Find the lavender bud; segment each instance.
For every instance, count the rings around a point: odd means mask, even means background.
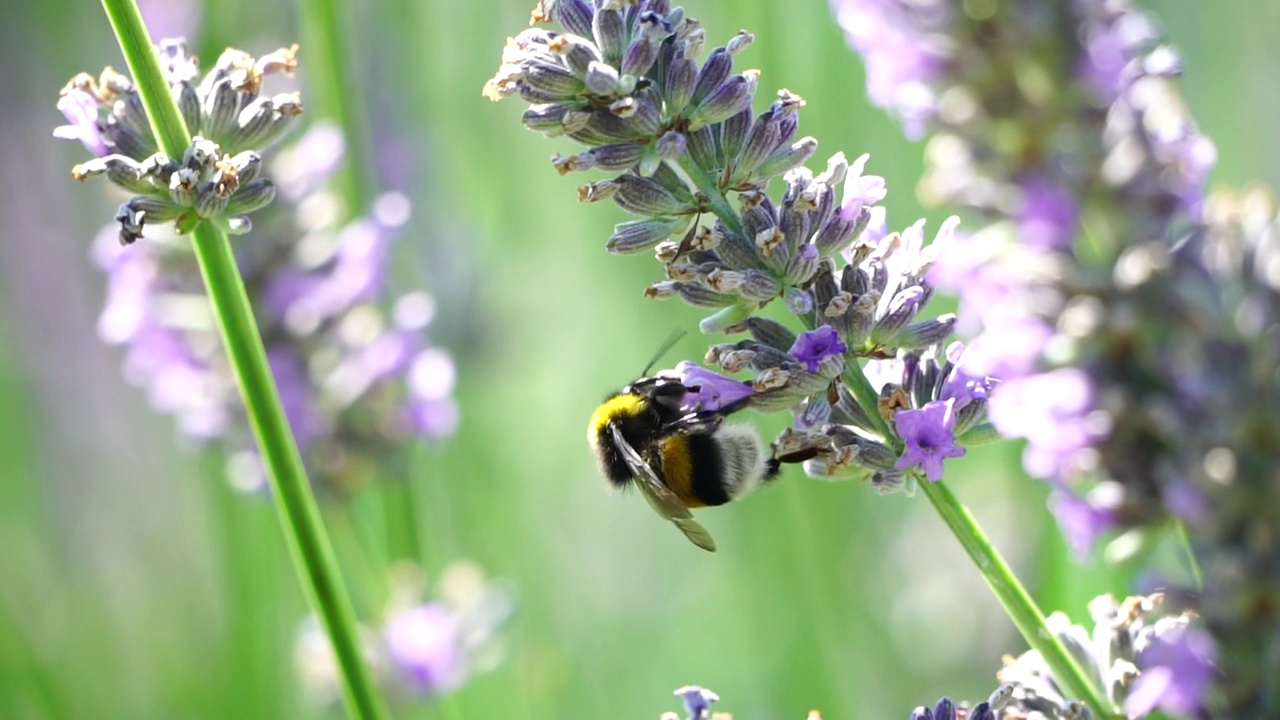
[[[253,151],[243,151],[231,158],[230,163],[237,173],[239,182],[243,185],[251,182],[258,178],[261,172],[263,164],[261,155]]]
[[[760,301],[767,301],[779,296],[781,289],[779,283],[766,273],[758,270],[749,269],[742,272],[744,282],[738,291],[744,298]]]
[[[940,343],[951,334],[957,319],[954,314],[946,314],[936,318],[909,325],[899,332],[894,342],[898,348],[907,350],[923,348]]]
[[[796,142],[789,148],[776,152],[757,167],[753,174],[762,177],[772,177],[789,171],[804,164],[813,156],[819,146],[815,138],[808,136]]]
[[[597,10],[592,21],[592,34],[606,61],[616,65],[619,61],[623,52],[626,35],[626,30],[623,14],[620,10],[606,7]]]
[[[585,81],[563,67],[545,62],[534,61],[527,64],[524,73],[524,82],[528,87],[537,92],[539,96],[553,101],[575,100],[586,88]]]
[[[193,207],[198,201],[197,185],[200,179],[200,173],[188,167],[183,167],[174,172],[170,177],[169,198],[175,204],[187,207]]]
[[[754,35],[746,30],[740,30],[729,42],[726,47],[728,54],[732,56],[740,53],[752,44],[754,40]]]
[[[572,103],[535,104],[525,111],[522,117],[522,122],[526,128],[543,134],[549,137],[556,137],[572,130],[569,126],[572,113],[572,122],[580,123],[578,129],[585,125],[590,116],[589,113],[573,112],[578,106]]]
[[[685,153],[687,146],[687,139],[683,134],[673,130],[665,133],[659,138],[656,147],[656,151],[659,158],[669,161],[675,161]]]
[[[874,316],[877,303],[876,297],[869,292],[858,297],[852,305],[844,323],[846,330],[845,335],[846,343],[851,347],[862,346],[870,340],[875,323]]]
[[[640,135],[646,137],[654,137],[661,131],[661,116],[657,107],[651,102],[642,99],[635,102],[631,111],[626,117],[628,124]]]
[[[753,115],[749,107],[725,120],[721,125],[721,146],[726,162],[732,162],[741,154],[744,142],[753,124]]]
[[[716,151],[716,146],[713,127],[703,127],[686,134],[686,145],[690,156],[698,166],[708,171],[714,171],[718,166]]]
[[[211,191],[197,193],[194,209],[201,218],[211,218],[223,213],[229,203],[230,193],[218,192],[215,188],[210,188]],[[273,187],[270,194],[274,195]]]
[[[787,287],[784,293],[784,301],[788,310],[794,314],[802,316],[807,314],[813,311],[813,299],[809,292],[795,287]]]
[[[592,61],[589,65],[584,77],[586,89],[594,95],[611,96],[618,90],[620,78],[617,70],[604,62]]]
[[[586,0],[556,0],[553,13],[555,20],[569,32],[585,38],[593,35],[593,10],[590,2]]]
[[[622,74],[638,77],[644,76],[657,60],[659,47],[668,32],[661,16],[653,12],[646,12],[639,15],[637,31],[622,58],[621,69]]]
[[[237,92],[232,86],[232,80],[228,77],[223,77],[215,82],[210,91],[205,97],[201,111],[202,117],[201,127],[206,137],[217,139],[223,137],[235,124],[239,110]]]
[[[913,286],[904,289],[895,295],[890,304],[887,312],[876,324],[871,333],[871,341],[877,345],[888,345],[894,343],[899,333],[915,316],[919,310],[924,300],[924,289],[918,286]]]
[[[571,34],[563,34],[554,39],[548,44],[549,49],[561,56],[568,67],[574,74],[586,80],[589,90],[591,86],[589,75],[592,71],[592,63],[606,64],[596,47],[587,38]],[[615,70],[613,74],[616,79],[617,74]]]
[[[173,87],[180,113],[190,134],[200,134],[204,131],[201,125],[200,97],[194,86],[189,82],[183,82]]]
[[[717,222],[712,231],[712,236],[716,238],[717,252],[731,267],[764,269],[765,264],[754,244],[737,234],[729,231]]]
[[[275,198],[275,187],[271,180],[263,177],[244,184],[242,179],[242,183],[230,197],[224,208],[225,213],[235,215],[245,214],[259,209],[270,203]]]
[[[774,116],[769,110],[759,116],[747,134],[735,166],[735,170],[737,174],[744,177],[753,175],[756,168],[762,163],[773,153],[780,143],[780,127]]]
[[[830,256],[846,247],[853,238],[864,230],[870,219],[869,208],[863,207],[856,218],[850,221],[842,220],[839,213],[831,213],[827,221],[814,236],[813,243],[819,250],[823,257]]]
[[[708,334],[724,332],[725,329],[741,322],[752,314],[754,304],[738,304],[724,309],[700,321],[699,328],[701,332]]]
[[[813,245],[805,244],[789,259],[785,273],[785,282],[794,285],[802,285],[815,275],[819,266],[820,258],[818,251]]]
[[[988,401],[984,399],[974,399],[959,408],[956,412],[953,431],[958,443],[965,445],[974,446],[991,442],[1000,438],[999,434],[989,422],[985,422]]]
[[[699,104],[714,90],[719,87],[729,78],[732,68],[732,59],[725,48],[716,48],[704,62],[698,74],[690,100],[695,105]]]
[[[619,184],[614,180],[607,180],[597,182],[584,184],[578,187],[578,200],[582,203],[592,203],[613,197],[619,188]]]
[[[616,143],[593,148],[576,156],[566,158],[558,155],[553,158],[553,164],[561,175],[572,171],[585,170],[596,167],[612,171],[625,171],[636,165],[640,160],[644,151],[644,147],[631,143]]]
[[[696,63],[688,57],[682,57],[674,60],[667,73],[666,92],[666,107],[669,117],[678,117],[689,102],[693,94],[698,71]]]
[[[115,218],[121,225],[119,237],[122,245],[130,244],[141,237],[146,222],[162,222],[175,219],[183,213],[183,208],[156,196],[143,195],[132,198],[118,208]]]
[[[634,175],[621,175],[616,180],[618,189],[614,197],[616,203],[625,210],[634,214],[652,216],[674,215],[689,207],[657,183],[647,178]]]
[[[693,306],[717,308],[731,306],[739,302],[735,296],[720,293],[699,282],[665,281],[652,284],[645,292],[646,297],[658,299],[664,299],[678,295],[686,302]]]
[[[761,317],[754,316],[747,319],[744,324],[745,328],[755,340],[780,351],[785,352],[794,344],[797,335],[784,325],[774,320]]]
[[[73,166],[71,175],[74,179],[82,181],[89,177],[105,174],[109,181],[130,192],[144,194],[154,193],[157,189],[149,177],[145,176],[139,163],[124,155],[108,155]]]
[[[692,128],[720,122],[750,106],[757,85],[758,71],[750,70],[731,78],[711,92],[688,117]]]
[[[619,254],[627,254],[649,250],[681,229],[688,222],[688,218],[648,218],[641,220],[624,222],[615,226],[614,232],[606,243],[606,251]]]

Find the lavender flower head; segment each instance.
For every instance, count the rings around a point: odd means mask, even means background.
[[[189,55],[182,40],[165,40],[157,47],[163,70],[192,140],[182,158],[171,158],[159,151],[139,95],[131,79],[107,67],[98,79],[84,73],[76,75],[63,90],[57,106],[69,123],[54,130],[55,137],[79,140],[95,158],[72,168],[72,176],[80,180],[100,174],[134,196],[118,208],[119,242],[128,245],[142,237],[144,224],[172,220],[179,232],[187,232],[202,220],[212,220],[228,232],[241,234],[251,227],[247,214],[268,204],[275,195],[274,185],[261,175],[262,158],[258,151],[281,137],[303,110],[297,93],[261,96],[263,81],[270,74],[294,72],[296,46],[256,58],[235,49],[226,50],[212,69],[202,78],[195,58]]]
[[[744,30],[701,60],[707,33],[687,13],[663,0],[646,0],[630,5],[601,0],[561,0],[538,4],[532,23],[554,22],[560,29],[529,28],[507,43],[499,70],[483,90],[494,101],[517,95],[531,104],[522,117],[526,127],[549,136],[563,136],[588,148],[575,156],[555,156],[553,166],[562,174],[599,168],[612,177],[580,186],[580,201],[611,200],[639,219],[617,225],[605,248],[618,254],[653,250],[666,276],[644,291],[651,299],[677,298],[712,312],[700,324],[704,333],[747,333],[751,339],[712,346],[703,360],[716,374],[689,381],[699,391],[686,402],[702,409],[748,406],[760,412],[793,412],[797,423],[772,445],[776,458],[809,457],[806,470],[827,479],[870,478],[883,490],[903,488],[921,465],[936,479],[942,458],[958,456],[964,443],[991,438],[984,417],[986,398],[972,402],[939,397],[953,366],[920,357],[935,357],[956,323],[955,315],[929,316],[924,310],[934,291],[926,276],[954,233],[957,219],[948,220],[928,246],[922,221],[898,233],[887,233],[878,203],[888,195],[883,177],[867,174],[867,154],[850,163],[842,152],[831,156],[820,173],[804,166],[818,148],[813,137],[795,140],[804,99],[784,89],[762,113],[751,110],[760,77],[757,71],[733,72],[733,60],[748,49],[752,36]],[[862,373],[860,362],[897,357],[915,374],[896,376],[886,397],[854,396],[849,387]],[[777,300],[801,327],[800,331],[756,313]],[[692,377],[713,371],[684,367],[676,374]],[[933,400],[950,409],[945,418],[926,405]],[[780,196],[768,193],[772,178],[782,179]],[[898,411],[906,412],[898,433],[893,420]]]
[[[1116,707],[1124,707],[1129,717],[1143,717],[1157,709],[1194,715],[1205,710],[1207,679],[1213,672],[1211,649],[1204,644],[1205,635],[1193,613],[1163,614],[1164,595],[1156,594],[1148,596],[1132,596],[1118,603],[1109,595],[1100,596],[1088,605],[1094,626],[1092,631],[1069,622],[1065,615],[1056,612],[1048,618],[1049,629],[1059,637],[1079,666]],[[1007,657],[997,678],[1008,687],[1003,711],[1010,717],[1026,717],[1037,711],[1051,718],[1076,718],[1087,712],[1081,702],[1065,696],[1037,652],[1031,650],[1015,658]]]
[[[335,201],[323,190],[323,171],[333,168],[343,149],[332,141],[331,129],[322,125],[307,133],[297,146],[311,148],[305,162],[322,174],[297,172],[298,155],[287,147],[279,161],[286,202],[264,217],[259,235],[235,248],[290,426],[316,483],[335,492],[349,491],[366,481],[413,437],[444,438],[453,432],[459,416],[451,394],[457,373],[449,354],[429,344],[425,331],[435,313],[434,301],[421,291],[389,300],[384,289],[390,249],[409,216],[408,200],[395,193],[378,199],[368,216],[340,226],[323,218],[337,217]],[[176,418],[180,435],[200,443],[219,442],[231,452],[228,474],[236,487],[257,492],[266,485],[230,371],[219,344],[192,250],[178,238],[157,231],[148,243],[121,248],[107,230],[95,244],[94,258],[107,275],[107,301],[98,325],[104,341],[125,346],[125,379],[146,388],[153,407]],[[330,159],[322,162],[319,151],[325,149]]]
[[[1263,717],[1280,704],[1274,680],[1280,673],[1273,639],[1280,636],[1280,582],[1274,572],[1280,553],[1273,543],[1250,543],[1243,538],[1270,537],[1280,522],[1274,494],[1276,384],[1266,368],[1276,368],[1277,286],[1269,268],[1278,224],[1273,203],[1261,193],[1208,196],[1204,186],[1217,156],[1211,141],[1200,133],[1177,91],[1182,61],[1159,37],[1154,23],[1121,0],[1066,0],[1005,5],[991,18],[956,12],[943,22],[917,23],[908,32],[930,31],[945,37],[949,62],[930,81],[941,101],[928,123],[939,131],[928,145],[929,170],[919,189],[924,198],[968,207],[991,223],[957,242],[966,248],[935,267],[934,282],[960,293],[962,310],[978,335],[970,344],[976,366],[1007,380],[989,401],[995,427],[1028,441],[1023,464],[1053,487],[1052,507],[1078,554],[1115,530],[1139,529],[1150,537],[1174,520],[1184,524],[1205,578],[1203,587],[1170,593],[1203,615],[1221,670],[1212,676],[1220,716]],[[1026,85],[1020,68],[1033,63],[1045,70],[1039,87]],[[1021,128],[1013,146],[993,128]],[[1189,680],[1179,686],[1202,698],[1202,682]],[[1088,243],[1082,237],[1082,217],[1090,218]]]

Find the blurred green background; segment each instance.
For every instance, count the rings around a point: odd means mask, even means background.
[[[864,485],[818,483],[793,470],[767,492],[700,516],[721,544],[715,556],[698,551],[636,499],[606,493],[583,439],[588,414],[607,391],[629,381],[672,329],[692,330],[666,359],[699,358],[710,340],[696,333],[697,311],[641,297],[660,270],[649,256],[610,257],[602,244],[623,214],[611,204],[578,205],[574,190],[581,177],[558,178],[547,159],[571,148],[522,130],[518,101],[492,106],[479,92],[497,66],[503,41],[526,25],[532,0],[451,3],[375,0],[357,4],[360,56],[376,141],[384,155],[382,185],[411,195],[415,221],[397,248],[399,289],[424,286],[441,306],[432,339],[454,353],[460,368],[461,428],[452,440],[417,451],[404,487],[373,486],[327,512],[361,616],[375,618],[384,589],[378,566],[351,549],[354,535],[374,536],[381,559],[416,554],[431,578],[453,560],[472,559],[514,592],[517,611],[505,629],[503,662],[439,701],[397,706],[397,716],[462,718],[651,717],[678,706],[670,691],[686,682],[710,686],[738,718],[801,718],[813,707],[829,719],[898,718],[942,695],[979,700],[992,690],[1001,655],[1024,649],[994,600],[923,498],[877,497]],[[339,711],[310,701],[293,670],[293,642],[306,609],[270,504],[228,488],[217,455],[192,451],[120,376],[121,351],[101,345],[94,331],[104,280],[87,259],[89,241],[115,210],[101,183],[75,184],[67,172],[84,150],[51,137],[58,90],[74,72],[124,64],[97,3],[12,3],[0,31],[0,219],[0,718],[262,718],[335,716]],[[896,123],[864,101],[862,69],[821,1],[717,3],[689,0],[713,47],[745,27],[758,38],[737,64],[763,69],[758,106],[784,86],[806,98],[801,130],[823,143],[814,166],[834,151],[873,154],[868,171],[888,178],[890,225],[902,227],[924,214],[935,228],[948,211],[919,208],[913,192],[924,146],[903,141]],[[1277,133],[1280,2],[1185,3],[1151,2],[1186,61],[1185,97],[1221,153],[1214,184],[1280,183],[1280,137]],[[1001,444],[949,465],[951,480],[1042,603],[1083,620],[1086,599],[1101,591],[1126,592],[1128,570],[1071,563],[1044,507],[1044,490],[1021,474],[1016,447]],[[152,3],[153,30],[190,12],[200,19],[186,30],[207,64],[228,44],[259,53],[299,39],[295,7],[281,0]],[[409,548],[386,544],[385,518],[412,516],[421,542]],[[767,437],[782,426],[779,418],[757,418]]]

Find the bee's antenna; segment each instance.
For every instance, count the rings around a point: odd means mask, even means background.
[[[640,374],[640,377],[648,377],[652,368],[663,355],[688,332],[684,330],[674,330],[661,345]]]

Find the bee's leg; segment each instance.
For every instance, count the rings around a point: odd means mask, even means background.
[[[777,477],[780,471],[782,464],[789,464],[802,463],[817,456],[819,452],[817,448],[809,448],[779,456],[770,457],[766,461],[766,471],[763,480],[768,481]]]

